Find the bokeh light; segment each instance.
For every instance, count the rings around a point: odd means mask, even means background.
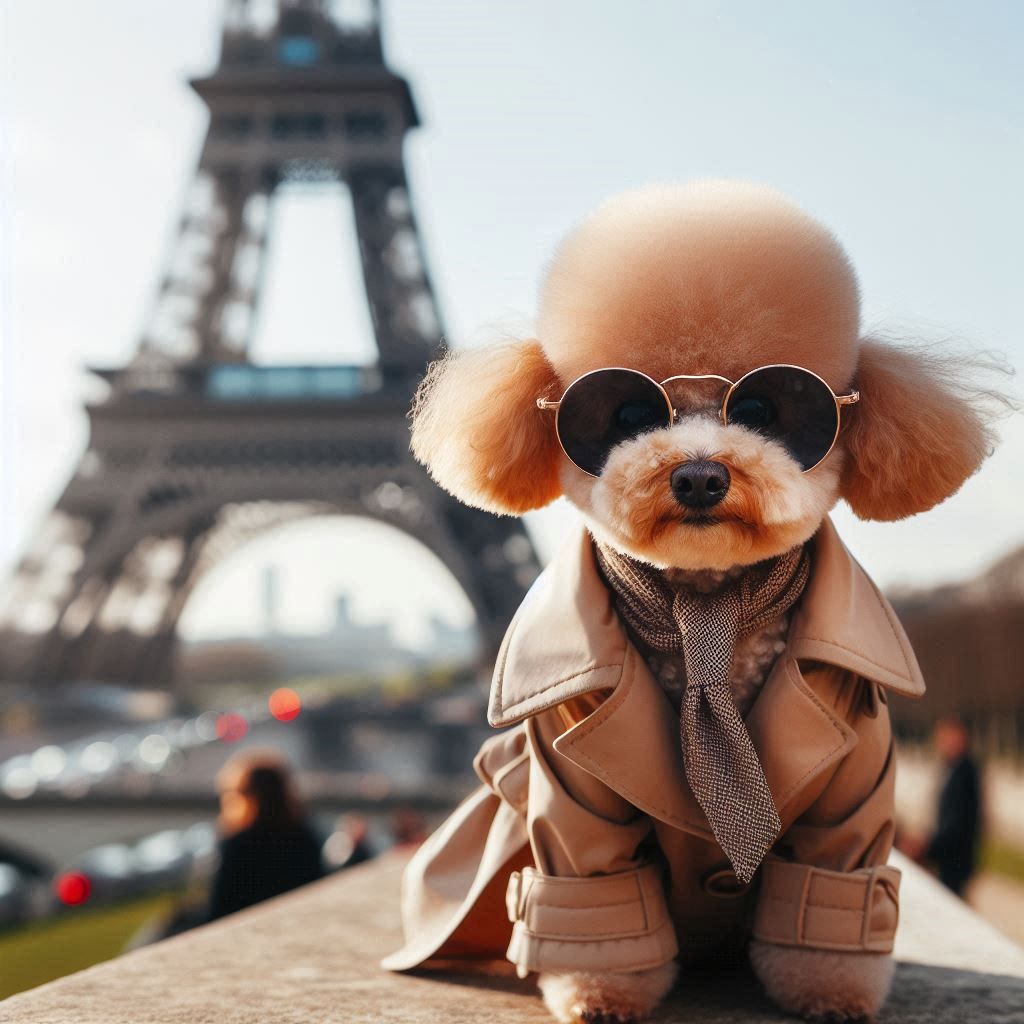
[[[171,752],[171,746],[165,737],[156,733],[147,736],[140,742],[136,756],[144,770],[153,771],[161,770]]]
[[[0,780],[0,787],[7,796],[13,799],[26,799],[34,794],[38,785],[38,779],[35,773],[27,762],[27,758],[17,758],[7,766]]]
[[[215,712],[207,711],[199,715],[195,721],[195,729],[197,737],[202,741],[211,741],[219,737],[218,722],[218,716]]]
[[[237,742],[244,738],[248,731],[248,723],[242,715],[234,712],[228,712],[220,715],[217,720],[217,735],[223,742],[230,743]]]
[[[87,901],[91,892],[91,883],[88,877],[80,872],[69,872],[58,877],[54,884],[55,893],[60,902],[67,906],[75,906],[80,905]]]
[[[66,754],[60,747],[53,745],[46,745],[38,749],[31,755],[30,764],[31,768],[42,782],[49,782],[55,780],[63,771],[67,762]]]
[[[271,715],[278,721],[287,722],[294,720],[299,714],[302,708],[301,698],[294,690],[287,688],[279,688],[272,693],[268,700],[268,707]]]
[[[118,756],[117,751],[113,743],[105,741],[96,741],[87,745],[79,757],[79,764],[84,771],[93,774],[100,775],[110,771],[117,764]]]

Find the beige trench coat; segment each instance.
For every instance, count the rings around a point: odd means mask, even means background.
[[[914,655],[895,614],[825,520],[813,541],[813,574],[792,623],[786,645],[745,720],[782,821],[781,837],[749,887],[738,884],[685,778],[676,713],[625,634],[596,568],[589,536],[582,532],[539,577],[510,626],[496,665],[488,718],[494,727],[517,726],[485,742],[474,764],[482,784],[418,851],[405,872],[402,903],[406,945],[383,963],[395,971],[460,960],[509,958],[522,974],[532,970],[639,970],[659,965],[678,955],[719,954],[754,937],[772,943],[851,952],[890,952],[897,918],[899,872],[885,865],[893,841],[893,756],[885,689],[916,697],[925,689]]]

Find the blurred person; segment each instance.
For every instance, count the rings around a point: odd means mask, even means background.
[[[369,838],[369,826],[365,819],[356,814],[345,814],[339,818],[335,831],[324,844],[323,853],[329,867],[333,870],[340,870],[352,867],[371,859],[374,854]]]
[[[220,860],[212,881],[210,899],[210,920],[221,917],[321,878],[324,874],[320,841],[307,821],[305,810],[294,789],[290,769],[283,757],[273,750],[250,750],[238,754],[225,765],[217,779],[221,811],[219,821],[222,837],[219,846]]]
[[[964,723],[956,718],[945,718],[937,723],[934,732],[934,742],[937,752],[947,766],[947,774],[939,795],[935,830],[925,846],[922,856],[936,867],[940,881],[957,895],[962,897],[965,886],[975,871],[981,824],[981,799],[978,767],[970,751],[970,735]]]

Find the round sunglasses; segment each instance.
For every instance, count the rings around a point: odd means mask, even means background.
[[[820,376],[802,367],[786,364],[773,364],[751,370],[735,382],[716,374],[674,376],[659,382],[637,370],[622,368],[601,368],[582,375],[568,386],[559,401],[537,398],[538,409],[556,411],[556,432],[565,455],[581,470],[591,476],[599,476],[613,448],[644,433],[672,425],[680,418],[665,387],[676,382],[718,382],[725,389],[719,414],[723,424],[744,426],[784,445],[805,473],[813,469],[829,455],[839,435],[841,406],[857,403],[861,394],[856,390],[838,396]]]

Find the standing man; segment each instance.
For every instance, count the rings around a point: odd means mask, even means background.
[[[940,880],[958,896],[962,896],[964,888],[975,870],[981,822],[981,801],[978,769],[970,751],[970,736],[963,722],[956,718],[945,718],[936,723],[934,738],[936,750],[947,766],[948,774],[939,796],[936,829],[925,850],[925,858],[936,866]]]

